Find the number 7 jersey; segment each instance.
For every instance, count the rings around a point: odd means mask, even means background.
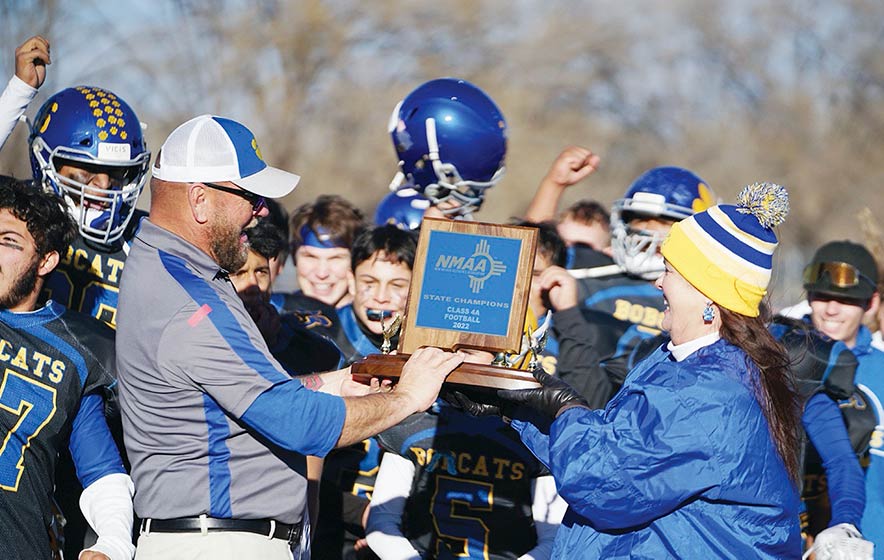
[[[53,302],[31,313],[14,313],[0,309],[0,446],[0,558],[50,557],[47,528],[50,517],[50,497],[53,491],[55,467],[59,451],[69,444],[82,483],[85,487],[108,473],[125,472],[104,420],[100,390],[112,382],[111,369],[114,360],[113,333],[88,317],[67,310]]]

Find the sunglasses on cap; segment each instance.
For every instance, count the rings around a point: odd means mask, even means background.
[[[207,182],[202,182],[200,183],[210,188],[238,196],[248,201],[252,206],[253,213],[257,213],[266,206],[266,198],[246,190],[229,187]]]
[[[803,276],[803,280],[804,284],[815,284],[822,278],[824,274],[828,276],[828,283],[833,286],[840,288],[849,288],[857,286],[861,279],[866,281],[873,286],[875,285],[871,279],[861,273],[858,268],[850,264],[842,262],[823,262],[810,264],[804,269]]]

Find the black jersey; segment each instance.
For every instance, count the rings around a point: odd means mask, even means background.
[[[347,335],[344,333],[339,315],[340,310],[316,299],[305,295],[300,291],[289,294],[273,293],[269,302],[276,307],[282,316],[290,315],[296,318],[304,328],[317,333],[332,341],[337,345],[343,356],[346,364],[350,363],[361,356],[349,341]]]
[[[664,308],[662,293],[652,282],[631,276],[621,272],[597,277],[579,277],[578,284],[581,314],[576,309],[564,310],[555,314],[554,333],[559,340],[559,361],[557,373],[582,394],[593,408],[603,408],[622,383],[622,378],[613,377],[602,365],[616,359],[618,367],[626,363],[626,359],[642,341],[660,334]]]
[[[116,329],[116,314],[120,280],[130,244],[143,218],[147,216],[145,212],[137,211],[131,220],[123,236],[116,242],[109,246],[92,243],[78,236],[61,257],[58,265],[45,282],[43,292],[43,300],[50,299],[61,304],[70,309],[90,315],[111,327]]]
[[[69,446],[83,487],[108,474],[125,471],[102,414],[103,403],[100,390],[111,382],[114,359],[113,333],[85,315],[69,311],[57,304],[51,303],[32,313],[0,312],[0,360],[4,369],[0,386],[0,437],[3,443],[0,452],[0,558],[48,558],[50,554],[48,527],[51,515],[50,508],[56,462],[60,450]]]
[[[289,313],[280,316],[280,328],[275,341],[270,347],[270,351],[291,376],[296,376],[329,371],[338,369],[344,366],[344,361],[342,353],[333,340],[329,339],[319,331],[307,328],[299,316]]]
[[[474,417],[438,401],[429,411],[416,414],[378,436],[383,449],[409,459],[416,469],[402,519],[402,532],[425,558],[443,558],[464,557],[480,559],[514,559],[536,546],[537,536],[532,514],[532,479],[549,473],[521,442],[517,434],[497,417]]]
[[[662,292],[655,287],[653,282],[620,273],[598,278],[582,278],[578,280],[579,300],[585,308],[606,313],[619,320],[635,324],[639,329],[651,336],[660,333],[664,307]]]

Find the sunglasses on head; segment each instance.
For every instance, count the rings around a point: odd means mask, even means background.
[[[849,288],[857,286],[861,279],[874,286],[874,282],[869,278],[861,273],[855,266],[842,262],[824,262],[811,264],[804,269],[803,280],[804,284],[816,284],[824,275],[828,275],[828,283],[833,286],[840,288]]]
[[[252,206],[252,211],[256,213],[266,206],[266,200],[263,196],[241,189],[229,187],[207,182],[202,182],[200,183],[210,188],[238,196],[248,201]]]

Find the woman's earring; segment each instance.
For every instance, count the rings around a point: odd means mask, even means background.
[[[712,323],[715,317],[715,311],[713,305],[711,301],[707,301],[702,316],[704,323],[708,324]]]

